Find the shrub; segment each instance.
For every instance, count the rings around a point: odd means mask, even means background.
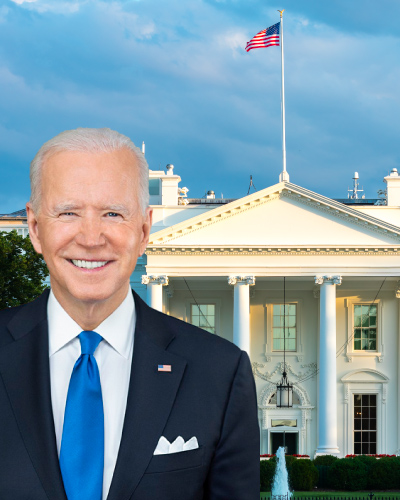
[[[335,461],[332,466],[330,466],[328,473],[328,485],[333,489],[351,491],[367,489],[368,485],[368,460],[360,459],[362,457],[358,457],[354,459],[350,458],[339,459]],[[369,459],[372,457],[364,457]]]
[[[307,460],[301,460],[301,459],[292,462],[289,472],[289,480],[291,488],[296,491],[311,491],[316,485],[318,481],[318,470],[311,461]]]
[[[288,473],[292,465],[296,460],[297,462],[297,458],[292,455],[286,455],[285,457],[286,467],[288,471]]]
[[[275,473],[276,463],[276,459],[272,459],[268,460],[264,460],[260,461],[260,491],[264,492],[271,491],[273,478]]]
[[[322,456],[318,456],[313,460],[314,465],[331,466],[339,458],[333,455],[320,455]]]
[[[368,475],[369,480],[368,485],[370,488],[383,490],[390,489],[395,489],[399,487],[400,481],[400,460],[397,458],[380,458],[382,459],[376,460],[371,464]]]

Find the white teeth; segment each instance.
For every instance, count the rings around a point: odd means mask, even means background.
[[[108,261],[96,261],[76,260],[72,259],[73,264],[78,267],[81,268],[92,269],[102,267],[108,263]]]

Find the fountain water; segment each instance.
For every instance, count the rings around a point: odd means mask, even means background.
[[[273,481],[272,492],[271,491],[272,497],[278,500],[282,500],[283,497],[289,500],[293,493],[289,490],[288,477],[288,473],[286,468],[285,453],[285,447],[279,447],[276,454],[277,460],[277,464],[275,473]]]

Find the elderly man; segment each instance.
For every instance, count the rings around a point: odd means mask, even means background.
[[[148,166],[142,154],[127,137],[108,129],[79,129],[62,133],[42,146],[31,164],[31,201],[26,205],[30,235],[35,250],[43,255],[50,272],[51,289],[29,304],[0,312],[0,500],[179,500],[254,500],[259,497],[259,435],[254,384],[248,356],[232,344],[195,327],[151,309],[130,289],[129,282],[138,257],[146,250],[153,212],[148,206]]]

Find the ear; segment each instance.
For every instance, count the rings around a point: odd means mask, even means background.
[[[38,221],[37,214],[33,210],[32,205],[29,201],[26,205],[27,217],[29,232],[29,236],[33,246],[36,252],[40,254],[42,253],[42,249],[39,236]]]
[[[139,249],[139,256],[143,255],[146,249],[149,239],[152,222],[153,209],[149,207],[146,209],[146,213],[143,219],[142,228],[142,238]]]

